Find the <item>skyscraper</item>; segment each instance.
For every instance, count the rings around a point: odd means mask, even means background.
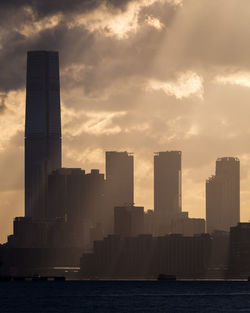
[[[206,181],[206,214],[207,232],[211,233],[216,230],[220,230],[229,231],[231,226],[236,226],[240,219],[240,163],[239,158],[227,157],[217,159],[216,164],[216,175],[213,176]]]
[[[83,221],[83,214],[85,214],[86,208],[84,207],[86,196],[86,178],[85,171],[78,168],[61,168],[56,170],[49,174],[48,179],[48,201],[46,213],[46,217],[50,219],[59,218],[63,218],[67,217],[67,220],[71,220],[73,219],[80,223]]]
[[[182,211],[181,190],[181,151],[168,151],[164,152],[160,152],[155,154],[154,159],[154,206],[155,212],[159,214],[165,216],[174,217]]]
[[[106,193],[105,191],[106,198],[106,215],[107,217],[106,221],[107,228],[106,232],[109,233],[113,232],[114,228],[114,207],[119,206],[126,206],[130,205],[134,203],[134,160],[133,155],[126,152],[106,151]]]
[[[122,206],[130,204],[133,204],[134,200],[134,162],[133,155],[126,152],[107,151],[106,154],[106,175],[107,185],[108,191],[111,197],[114,206]]]
[[[59,59],[58,52],[50,51],[29,51],[27,57],[27,71],[26,94],[26,113],[25,136],[25,216],[35,218],[43,218],[46,202],[46,188],[48,175],[51,171],[61,167],[61,128],[60,105]]]

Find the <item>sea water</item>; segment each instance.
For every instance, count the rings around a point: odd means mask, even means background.
[[[33,282],[0,282],[0,313],[10,312],[39,313],[62,312],[73,313],[83,312],[90,313],[127,313],[136,312],[149,313],[172,312],[170,313],[184,312],[199,313],[204,312],[209,313],[224,312],[228,313],[233,312],[250,312],[250,282],[244,281],[181,281],[171,282],[149,281],[97,281]]]

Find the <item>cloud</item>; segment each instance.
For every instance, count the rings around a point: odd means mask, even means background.
[[[179,76],[175,82],[174,81],[164,82],[153,80],[149,82],[148,86],[153,90],[162,90],[168,95],[172,95],[179,99],[185,98],[191,96],[197,96],[201,98],[203,97],[203,80],[200,76],[195,73],[191,72],[187,72],[180,75]]]
[[[145,20],[146,23],[151,26],[159,30],[161,30],[164,26],[164,24],[160,22],[160,20],[152,16],[147,16]]]
[[[6,104],[5,103],[7,96],[7,94],[5,93],[0,93],[0,114],[3,113],[6,108]]]
[[[0,11],[4,17],[3,13],[8,12],[10,15],[16,12],[26,12],[29,14],[34,14],[37,19],[42,18],[46,16],[51,16],[59,13],[66,14],[73,13],[81,11],[82,12],[89,12],[97,8],[104,3],[110,7],[119,8],[123,8],[128,1],[121,1],[117,0],[117,1],[110,0],[105,1],[99,0],[76,0],[72,1],[62,0],[55,0],[52,2],[48,0],[42,0],[44,1],[36,0],[14,0],[10,1],[6,0],[1,0],[0,5]]]
[[[65,109],[64,116],[68,121],[64,127],[64,134],[71,136],[78,136],[83,133],[97,135],[105,135],[116,134],[121,132],[121,128],[117,125],[113,125],[113,120],[125,115],[126,115],[126,112],[83,112],[77,113],[66,110]]]
[[[219,76],[218,75],[215,79],[215,82],[221,84],[225,84],[238,85],[240,86],[249,88],[250,86],[250,72],[237,72],[235,73],[227,75]]]
[[[25,99],[25,93],[22,89],[18,91],[14,91],[4,94],[2,99],[4,108],[0,115],[0,131],[1,135],[0,140],[0,151],[4,151],[9,147],[9,143],[12,138],[18,133],[24,129],[24,125]]]
[[[95,12],[87,15],[86,14],[78,16],[75,22],[70,26],[79,25],[84,25],[88,30],[93,31],[98,31],[102,32],[105,36],[115,36],[119,39],[124,39],[128,38],[131,33],[136,33],[140,26],[139,19],[142,8],[143,9],[150,7],[156,3],[171,3],[177,5],[177,3],[172,1],[164,0],[142,0],[138,1],[130,1],[127,5],[126,11],[115,12],[116,14],[110,10],[110,7],[105,4],[101,6],[101,10]],[[159,30],[164,26],[156,17],[147,16],[146,21],[149,25],[154,27]]]
[[[166,8],[169,21],[174,14],[175,1],[162,0],[138,1],[74,1],[73,4],[56,2],[51,5],[38,1],[31,1],[9,2],[4,1],[0,3],[0,11],[7,19],[0,30],[0,46],[5,48],[0,50],[0,62],[2,73],[0,80],[0,90],[6,91],[23,88],[25,84],[25,73],[26,51],[34,49],[60,50],[62,71],[67,67],[72,69],[81,68],[82,79],[77,81],[67,80],[68,84],[82,85],[88,93],[102,93],[104,89],[118,79],[126,77],[132,78],[135,74],[144,75],[145,63],[157,53],[159,42],[164,34],[155,35],[154,31],[159,30],[158,16],[150,17],[155,27],[146,27],[145,19],[152,15],[145,11],[156,5]],[[148,46],[146,37],[152,35],[152,43]],[[164,25],[170,23],[166,21]]]

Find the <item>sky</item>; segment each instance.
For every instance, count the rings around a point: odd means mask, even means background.
[[[239,158],[241,163],[241,221],[250,221],[250,35],[250,0],[52,0],[0,0],[0,194],[0,242],[5,242],[8,235],[12,233],[12,223],[14,216],[24,216],[24,141],[26,54],[28,50],[58,50],[60,55],[61,96],[63,144],[63,167],[80,167],[88,171],[97,168],[104,172],[105,150],[112,150],[133,152],[135,160],[135,204],[144,206],[145,210],[153,208],[153,153],[160,151],[181,150],[183,171],[183,211],[189,211],[190,217],[205,217],[205,180],[215,173],[215,162],[218,157],[230,156]]]

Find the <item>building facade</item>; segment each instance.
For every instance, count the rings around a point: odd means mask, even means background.
[[[155,154],[154,159],[154,208],[155,212],[163,216],[175,216],[182,211],[182,206],[182,186],[181,154],[181,151],[167,151],[165,152],[160,152]]]
[[[50,51],[29,51],[27,57],[26,104],[25,137],[25,216],[37,219],[43,218],[45,214],[47,181],[48,174],[52,171],[61,167],[61,131],[60,96],[59,65],[59,57],[58,52]]]
[[[179,278],[205,278],[208,269],[211,250],[211,239],[209,235],[203,235],[192,237],[186,237],[179,235],[169,235],[161,237],[155,237],[145,234],[134,237],[122,237],[118,235],[111,235],[105,238],[101,241],[94,241],[93,253],[84,253],[81,259],[81,272],[82,278],[121,279],[156,279],[160,273],[175,275]]]
[[[239,223],[240,219],[240,163],[239,158],[227,157],[217,159],[216,164],[216,174],[210,178],[206,182],[206,214],[207,232],[211,233],[217,230],[228,231],[229,233],[230,227],[235,226]]]
[[[144,233],[144,207],[132,206],[127,206],[123,207],[115,207],[114,210],[114,233],[123,237],[130,237],[140,235]]]
[[[114,207],[119,206],[126,206],[133,205],[134,201],[134,158],[132,154],[127,152],[107,151],[106,154],[106,200],[107,208],[106,212],[109,223],[107,233],[113,233],[114,227],[113,223],[114,219]]]
[[[228,276],[231,278],[241,278],[247,279],[250,275],[250,223],[238,223],[238,226],[231,227],[230,231],[229,242],[229,267]]]
[[[134,200],[134,159],[133,155],[127,152],[107,151],[106,154],[106,173],[107,187],[109,192],[112,196],[113,201],[115,206],[121,206],[131,204],[133,204]]]

